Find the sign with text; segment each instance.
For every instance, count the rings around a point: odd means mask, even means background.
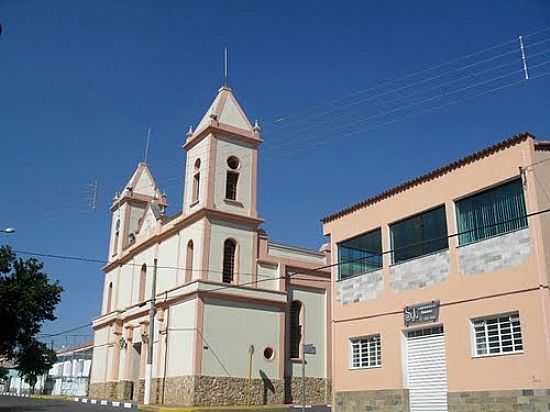
[[[411,325],[424,323],[435,322],[438,320],[439,314],[440,300],[435,300],[431,302],[418,304],[405,307],[403,312],[404,316],[404,322],[407,327]]]
[[[304,344],[303,350],[304,354],[315,355],[316,353],[316,347],[312,344]]]

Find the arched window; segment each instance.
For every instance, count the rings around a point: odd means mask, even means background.
[[[106,313],[110,313],[111,311],[112,301],[112,297],[113,285],[111,281],[108,286],[107,295]]]
[[[113,256],[117,254],[118,246],[120,231],[120,219],[117,219],[117,220],[115,224],[115,232],[114,236],[113,249],[112,254]]]
[[[145,299],[146,276],[147,272],[147,268],[146,264],[143,264],[141,268],[139,281],[138,298],[138,302],[143,302]]]
[[[191,240],[190,239],[187,245],[186,262],[185,282],[189,282],[192,278],[193,267],[194,249],[193,241]]]
[[[239,159],[234,156],[228,157],[227,164],[228,168],[227,172],[226,181],[226,199],[233,200],[237,200],[237,191],[239,176],[238,170],[240,165]]]
[[[299,301],[292,301],[290,308],[290,358],[300,358],[301,350],[301,344],[303,332],[302,317],[302,303]]]
[[[200,159],[196,159],[194,166],[193,184],[192,187],[193,190],[192,195],[192,201],[193,203],[199,200],[200,180],[200,167],[201,163]]]
[[[236,242],[231,239],[227,239],[224,243],[223,266],[223,279],[222,279],[224,283],[232,283],[234,279],[235,264],[236,256]]]

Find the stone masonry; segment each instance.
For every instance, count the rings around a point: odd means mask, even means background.
[[[336,392],[335,397],[335,405],[334,412],[355,412],[359,411],[366,412],[409,412],[409,395],[407,389],[396,389],[394,390],[353,391],[340,392]]]
[[[548,412],[550,409],[550,389],[526,389],[522,390],[498,391],[462,392],[449,392],[448,396],[449,412],[476,412],[480,411],[487,412]]]
[[[446,281],[449,273],[449,251],[445,250],[425,256],[394,265],[390,268],[392,289],[398,292],[413,289],[427,287],[437,283]]]
[[[305,377],[305,394],[306,404],[322,404],[331,403],[332,393],[331,391],[330,380],[323,378]],[[289,390],[290,398],[286,401],[294,403],[301,404],[302,398],[302,377],[286,377],[286,385],[289,386]]]
[[[528,228],[494,237],[460,247],[458,249],[460,268],[463,273],[467,275],[474,275],[487,272],[493,272],[503,268],[516,266],[525,262],[530,254],[530,241]]]
[[[384,288],[383,281],[383,272],[381,269],[358,276],[337,282],[336,297],[336,301],[343,304],[347,304],[357,302],[366,301],[378,298],[382,293]]]

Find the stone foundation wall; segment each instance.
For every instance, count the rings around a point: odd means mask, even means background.
[[[529,390],[496,391],[462,392],[448,392],[449,412],[476,412],[480,411],[487,412],[548,412],[550,409],[550,389],[541,389]]]
[[[332,392],[329,380],[324,378],[305,377],[305,392],[306,404],[320,404],[331,403]],[[287,393],[288,393],[287,400],[289,402],[302,404],[302,377],[289,377],[285,379],[288,386]]]
[[[136,382],[134,382],[133,389],[133,395],[132,399],[134,402],[138,402],[142,403],[144,399],[144,390],[145,382],[144,380],[140,380]]]
[[[162,401],[162,396],[164,391],[164,404],[169,405],[173,405],[192,406],[194,399],[194,392],[196,377],[192,376],[183,376],[179,377],[170,377],[165,380],[163,384],[162,379],[158,379],[158,386],[160,390],[160,398]]]
[[[88,395],[90,398],[103,399],[117,399],[117,382],[103,382],[101,383],[91,383],[89,386],[89,391]]]
[[[285,402],[284,381],[279,379],[251,379],[241,378],[219,377],[199,376],[195,378],[194,405],[209,406],[244,405],[256,405],[281,404]]]
[[[340,392],[336,392],[335,399],[334,412],[355,412],[359,411],[380,412],[409,412],[409,394],[407,389],[398,389],[394,390],[353,391]]]

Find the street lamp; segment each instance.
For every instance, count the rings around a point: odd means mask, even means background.
[[[0,232],[4,233],[9,234],[15,233],[15,229],[10,227],[6,227],[8,228],[2,229],[1,228]]]

